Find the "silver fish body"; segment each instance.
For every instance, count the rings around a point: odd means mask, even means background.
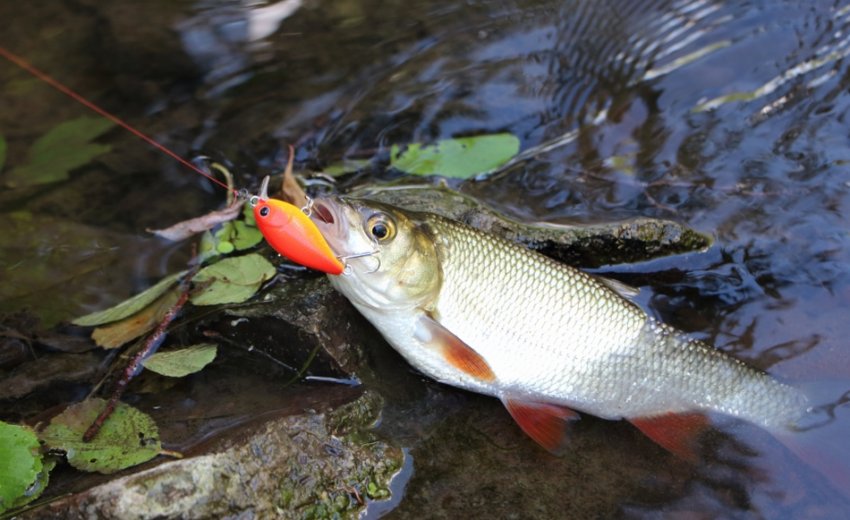
[[[735,416],[774,431],[790,427],[806,412],[807,400],[800,391],[648,316],[643,310],[622,295],[626,292],[618,283],[592,276],[505,240],[433,214],[408,212],[378,203],[333,198],[316,200],[314,219],[333,250],[347,262],[345,273],[329,279],[412,365],[438,381],[509,401],[544,403],[565,407],[609,419],[636,419],[708,411]],[[450,356],[454,350],[439,347],[448,343],[468,347],[470,364]]]

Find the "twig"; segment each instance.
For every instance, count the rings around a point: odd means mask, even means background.
[[[189,298],[191,280],[197,272],[200,264],[196,264],[194,268],[188,273],[181,283],[182,287],[180,296],[175,304],[169,309],[153,332],[148,338],[144,345],[136,354],[124,370],[122,376],[116,383],[111,396],[106,406],[83,435],[83,442],[89,442],[95,438],[105,422],[113,412],[118,402],[123,395],[131,379],[141,371],[143,360],[155,352],[164,341],[167,327],[177,316]]]

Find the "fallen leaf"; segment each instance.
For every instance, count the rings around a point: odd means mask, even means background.
[[[145,368],[164,376],[173,377],[182,377],[199,371],[215,359],[217,352],[217,345],[209,343],[203,343],[190,346],[182,349],[155,353],[142,362]]]
[[[51,449],[64,451],[69,463],[77,469],[107,474],[145,462],[157,456],[161,450],[158,428],[152,418],[135,408],[119,402],[94,439],[90,442],[84,442],[82,436],[106,405],[106,401],[98,398],[92,398],[68,407],[65,411],[53,418],[48,426],[40,435],[41,440]]]
[[[30,488],[35,484],[39,475],[43,470],[42,458],[38,438],[32,430],[26,427],[7,423],[0,421],[0,513],[12,508],[20,506],[36,498],[39,494],[33,494]]]
[[[244,201],[239,201],[223,209],[211,212],[199,217],[194,218],[183,221],[164,229],[157,230],[147,229],[147,231],[160,237],[173,241],[180,241],[202,232],[209,230],[220,224],[228,222],[236,218],[241,213]]]
[[[409,144],[404,151],[397,144],[391,147],[391,166],[407,173],[421,175],[441,175],[447,177],[466,179],[492,170],[504,164],[518,153],[520,144],[518,137],[508,133],[497,134],[442,140],[433,145],[423,146],[418,143]]]
[[[191,300],[194,305],[213,305],[229,303],[240,303],[253,296],[262,284],[273,277],[276,271],[273,265],[260,255],[255,253],[238,257],[226,258],[201,270],[192,280],[196,283],[211,282],[204,290],[192,296]]]
[[[96,326],[120,320],[128,317],[138,312],[146,307],[169,289],[181,277],[187,272],[185,270],[168,276],[153,286],[138,294],[110,308],[92,313],[75,319],[71,321],[74,325],[83,326]]]
[[[67,179],[70,171],[88,163],[95,158],[111,150],[111,146],[89,143],[115,125],[106,118],[85,116],[61,123],[49,131],[35,142],[29,150],[29,162],[11,171],[7,178],[7,183],[14,187],[51,183]]]
[[[97,345],[106,349],[114,349],[154,329],[179,298],[180,290],[173,288],[137,312],[126,318],[98,327],[92,331],[91,337]]]
[[[298,183],[294,177],[293,172],[294,149],[290,144],[289,149],[289,156],[287,166],[283,174],[281,190],[281,199],[298,207],[302,207],[306,206],[308,198],[305,192]]]

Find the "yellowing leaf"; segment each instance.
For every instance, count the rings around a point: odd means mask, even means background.
[[[40,451],[40,445],[34,432],[27,427],[10,424],[0,421],[0,512],[22,505],[38,496],[32,489],[43,469],[42,458]]]
[[[243,302],[255,294],[263,282],[272,278],[276,272],[274,267],[264,258],[258,254],[250,254],[238,257],[226,258],[201,270],[192,280],[196,283],[211,282],[203,291],[192,296],[191,300],[194,305],[212,305]]]
[[[520,144],[517,137],[508,133],[497,134],[442,140],[431,146],[423,146],[417,143],[410,144],[403,152],[397,144],[391,147],[391,166],[407,173],[422,175],[439,175],[456,178],[469,178],[479,174],[488,172],[503,165],[518,153]]]
[[[75,468],[86,471],[94,471],[106,474],[145,462],[160,454],[161,448],[157,425],[148,415],[124,403],[118,403],[113,413],[104,423],[97,436],[90,442],[84,442],[82,438],[88,428],[106,406],[106,400],[94,398],[73,405],[52,419],[50,423],[40,436],[48,447],[65,452],[69,463]]]
[[[98,346],[108,349],[116,348],[154,329],[172,306],[179,300],[179,290],[172,289],[138,312],[124,319],[98,327],[92,333],[91,337]]]
[[[96,157],[110,151],[111,146],[89,143],[115,125],[103,117],[91,117],[85,116],[59,124],[35,142],[29,150],[29,163],[10,171],[7,182],[13,186],[28,186],[55,182],[67,179],[70,171],[88,163]]]
[[[215,359],[218,347],[214,344],[206,343],[195,345],[178,350],[155,353],[142,362],[144,367],[161,375],[172,377],[182,377],[199,371]]]
[[[73,325],[84,326],[95,326],[120,320],[128,317],[138,312],[146,307],[164,293],[181,277],[186,273],[184,271],[168,276],[153,286],[142,292],[110,308],[83,316],[72,321]]]

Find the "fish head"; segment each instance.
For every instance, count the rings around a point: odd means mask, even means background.
[[[343,261],[345,268],[341,275],[330,277],[335,286],[356,304],[383,310],[426,307],[437,298],[441,284],[442,275],[435,245],[425,223],[413,214],[392,206],[368,200],[327,197],[314,199],[310,216],[337,257]]]

